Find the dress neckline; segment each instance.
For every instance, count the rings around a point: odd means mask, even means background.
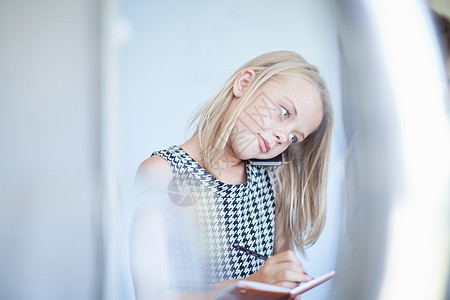
[[[231,183],[227,183],[217,178],[201,166],[189,153],[180,146],[176,145],[170,147],[178,150],[184,154],[188,160],[189,160],[199,168],[205,175],[210,176],[213,180],[217,181],[222,185],[224,185],[230,187],[235,186],[233,187],[238,187],[242,186],[243,187],[247,186],[250,181],[250,166],[247,161],[245,164],[246,171],[247,177],[247,181],[244,183],[235,184]]]

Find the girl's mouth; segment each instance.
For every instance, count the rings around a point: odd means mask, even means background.
[[[259,134],[258,133],[259,138],[259,142],[260,148],[263,153],[267,153],[271,148],[267,140],[266,140]]]

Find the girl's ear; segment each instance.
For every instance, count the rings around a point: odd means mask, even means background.
[[[236,79],[233,86],[233,93],[235,97],[235,98],[239,98],[243,96],[245,92],[250,85],[253,79],[254,79],[255,73],[253,70],[243,70]]]

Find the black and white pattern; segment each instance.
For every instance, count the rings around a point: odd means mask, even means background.
[[[271,178],[268,171],[274,174],[275,170],[265,167],[246,164],[247,180],[246,184],[227,184],[215,178],[203,168],[179,146],[173,146],[166,150],[159,151],[152,153],[165,159],[172,167],[173,177],[168,187],[168,195],[172,202],[180,207],[193,206],[195,212],[201,239],[201,246],[206,256],[208,273],[207,278],[210,283],[219,281],[246,277],[257,271],[262,265],[264,261],[231,247],[235,243],[268,257],[272,256],[273,252],[275,212],[275,201]]]

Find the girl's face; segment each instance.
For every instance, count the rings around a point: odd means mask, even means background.
[[[275,157],[284,151],[292,144],[301,142],[318,127],[323,117],[323,109],[319,94],[311,83],[303,79],[297,78],[269,80],[256,90],[245,106],[234,127],[228,144],[235,155],[242,160],[255,159],[267,159]],[[239,93],[239,77],[235,86],[235,96],[231,109],[235,108],[243,93]],[[251,78],[241,82],[248,86]],[[245,92],[246,87],[242,86],[241,92]]]

